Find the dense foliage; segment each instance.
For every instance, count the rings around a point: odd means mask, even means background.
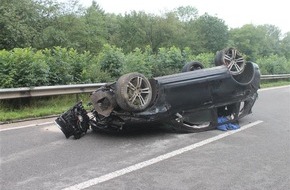
[[[138,48],[131,52],[126,54],[119,48],[105,44],[102,51],[98,55],[94,55],[88,52],[79,53],[73,49],[62,48],[57,46],[51,49],[38,50],[30,48],[15,48],[9,51],[5,50],[0,50],[0,80],[1,88],[6,88],[32,86],[54,85],[63,84],[89,83],[96,82],[106,82],[114,80],[124,74],[130,72],[140,72],[144,74],[148,77],[170,74],[180,71],[182,67],[193,55],[184,56],[182,51],[178,48],[174,47],[168,48],[160,48],[156,55],[149,46],[143,52]],[[201,56],[197,56],[196,59],[211,66],[209,56],[213,58],[212,54]]]
[[[201,61],[207,67],[211,67],[215,52],[229,46],[235,47],[247,56],[247,59],[258,63],[261,68],[262,74],[269,74],[290,73],[290,32],[283,35],[278,27],[271,25],[258,25],[248,24],[238,28],[229,29],[223,20],[207,14],[198,15],[198,10],[190,6],[182,7],[157,15],[134,11],[121,15],[106,13],[94,0],[89,8],[80,7],[77,0],[69,1],[65,4],[52,0],[1,0],[0,9],[0,88],[51,85],[111,81],[125,73],[136,71],[143,73],[148,77],[168,74],[179,72],[184,63],[194,60]]]

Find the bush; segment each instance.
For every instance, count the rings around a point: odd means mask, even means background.
[[[160,48],[157,55],[156,56],[156,61],[154,65],[153,66],[153,71],[152,71],[154,76],[161,76],[176,73],[181,71],[181,69],[185,63],[185,60],[180,49],[173,46],[174,47],[168,48]]]
[[[143,53],[139,48],[136,48],[134,51],[126,55],[125,59],[125,63],[123,66],[122,71],[122,75],[127,73],[134,72],[138,72],[143,74],[147,77],[152,77],[152,63],[149,58],[151,55],[148,54],[148,52]]]
[[[104,46],[103,51],[100,53],[99,57],[99,61],[101,70],[106,72],[109,73],[112,78],[116,78],[120,76],[121,74],[122,67],[125,61],[125,56],[121,49],[114,46],[111,46],[107,44],[105,45]]]
[[[58,85],[103,82],[110,82],[115,80],[123,74],[131,72],[139,72],[148,77],[153,77],[171,74],[175,73],[179,73],[186,62],[197,61],[201,62],[206,68],[213,67],[214,53],[202,53],[197,55],[193,55],[190,49],[186,48],[182,51],[174,46],[170,48],[160,48],[157,54],[153,54],[152,50],[150,46],[146,47],[144,51],[138,48],[128,54],[124,54],[122,49],[109,45],[105,45],[101,53],[97,57],[89,52],[78,53],[76,50],[59,47],[55,47],[52,49],[37,50],[30,48],[16,48],[10,51],[4,50],[0,50],[0,87],[5,88],[28,87],[50,85]],[[261,69],[261,74],[281,74],[290,73],[290,62],[284,56],[274,55],[260,58],[257,62]]]
[[[214,53],[200,53],[202,54],[194,55],[189,56],[190,60],[189,58],[189,62],[192,61],[197,61],[201,62],[204,66],[205,68],[209,68],[214,66],[214,63],[213,63],[215,55]]]
[[[30,48],[26,48],[20,49],[21,48],[16,48],[10,51],[2,50],[0,52],[0,87],[3,88],[28,87],[35,86],[49,85],[48,75],[49,77],[49,67],[45,61],[45,57],[40,51],[36,51]]]
[[[109,82],[113,80],[113,79],[109,73],[101,69],[101,65],[99,64],[98,59],[96,56],[89,56],[91,57],[88,61],[86,66],[85,67],[82,72],[82,76],[84,80],[85,78],[85,82],[90,83],[107,82]]]
[[[3,88],[31,87],[35,86],[56,85],[77,84],[95,82],[106,82],[111,80],[110,74],[104,71],[102,71],[97,58],[88,52],[78,53],[77,50],[58,47],[54,47],[53,49],[36,50],[29,48],[22,48],[24,49],[17,48],[10,51],[2,50],[0,52],[0,87]]]
[[[268,74],[272,75],[273,74],[285,74],[290,73],[290,61],[287,60],[284,56],[280,56],[275,54],[276,55],[272,55],[265,57],[260,58],[256,61],[259,66],[262,74],[266,75]]]
[[[94,64],[90,62],[97,60],[88,52],[79,53],[74,49],[70,48],[70,49],[58,47],[55,47],[51,50],[47,49],[43,51],[46,56],[47,61],[50,68],[49,77],[49,81],[50,85],[71,84],[75,84],[86,83],[91,81],[91,79],[86,73],[89,69],[92,64]]]

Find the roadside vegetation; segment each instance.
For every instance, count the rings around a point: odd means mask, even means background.
[[[262,81],[261,84],[261,89],[275,87],[290,85],[290,79],[286,80],[280,80],[272,82],[267,81],[265,82]]]
[[[139,72],[148,77],[155,77],[179,72],[184,64],[191,61],[200,61],[206,67],[212,67],[214,58],[216,52],[227,47],[235,47],[246,56],[246,60],[259,64],[262,74],[283,74],[290,73],[290,32],[283,34],[279,28],[271,24],[259,25],[247,24],[239,28],[229,28],[224,21],[218,17],[206,14],[200,15],[195,7],[187,6],[181,7],[158,14],[151,14],[133,11],[122,15],[120,14],[106,13],[94,0],[89,8],[81,7],[77,0],[67,0],[67,3],[60,3],[54,0],[1,0],[0,11],[0,26],[4,26],[0,29],[0,88],[10,88],[78,84],[105,82],[114,81],[123,74],[131,72]],[[40,98],[0,101],[0,122],[10,120],[58,114],[64,111],[76,102],[76,98],[73,94],[68,96],[44,97]],[[288,81],[261,84],[263,88],[268,86],[290,84]],[[88,96],[80,95],[86,104]]]

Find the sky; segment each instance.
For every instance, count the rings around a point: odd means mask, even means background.
[[[206,13],[212,16],[216,16],[225,21],[225,24],[232,28],[240,27],[246,24],[251,24],[258,25],[269,24],[277,26],[283,33],[290,32],[290,13],[288,1],[284,0],[268,0],[264,1],[256,0],[243,0],[239,1],[229,0],[95,0],[104,11],[108,13],[129,13],[134,10],[137,11],[144,11],[147,13],[159,14],[166,11],[169,11],[181,6],[191,6],[197,8],[200,16]],[[87,7],[91,5],[92,0],[79,0],[80,4]]]

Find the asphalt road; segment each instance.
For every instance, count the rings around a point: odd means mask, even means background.
[[[253,113],[241,120],[240,125],[242,126],[240,130],[225,132],[214,130],[201,133],[189,134],[178,134],[156,128],[142,129],[123,134],[98,134],[90,132],[79,140],[67,139],[50,119],[5,125],[0,125],[1,164],[0,179],[0,190],[25,190],[80,189],[84,188],[91,189],[124,189],[128,190],[139,189],[191,189],[232,189],[236,190],[255,189],[277,189],[286,190],[290,189],[290,86],[286,87],[260,91],[258,99],[253,109]]]

